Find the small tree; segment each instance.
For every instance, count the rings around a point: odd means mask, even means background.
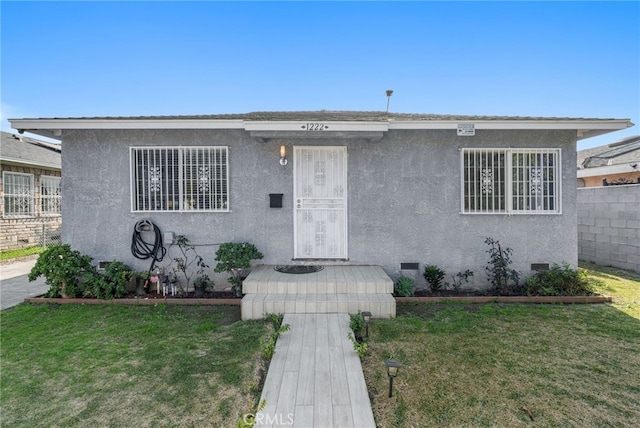
[[[199,277],[203,276],[205,269],[209,268],[202,257],[197,252],[194,245],[191,244],[188,238],[183,235],[176,235],[176,244],[180,251],[181,255],[172,259],[177,264],[173,269],[175,275],[183,277],[186,283],[186,291],[188,291],[194,272]],[[195,267],[193,266],[195,262]]]
[[[510,281],[517,285],[519,281],[520,274],[515,270],[508,267],[512,262],[509,256],[513,253],[511,248],[502,248],[499,241],[495,241],[491,238],[487,237],[484,242],[491,247],[486,252],[489,253],[490,259],[485,269],[491,283],[500,293],[507,293],[511,290]]]
[[[264,256],[253,244],[245,242],[246,243],[223,243],[216,252],[215,261],[218,262],[214,269],[215,272],[227,272],[232,276],[228,279],[232,286],[234,292],[238,293],[243,279],[246,275],[247,270],[251,268],[251,260],[262,259]]]

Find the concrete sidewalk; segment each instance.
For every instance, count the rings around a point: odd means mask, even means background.
[[[4,310],[23,302],[25,298],[38,296],[45,293],[50,288],[45,284],[45,280],[42,276],[33,282],[29,282],[27,275],[35,264],[37,259],[35,258],[31,260],[23,261],[0,265],[0,310]]]

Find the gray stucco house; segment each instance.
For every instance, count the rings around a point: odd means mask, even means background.
[[[475,271],[473,287],[488,287],[484,269],[488,259],[484,239],[490,237],[513,249],[514,268],[526,275],[532,274],[532,264],[565,262],[577,266],[576,141],[633,126],[628,119],[607,119],[461,116],[372,112],[317,111],[313,112],[274,112],[193,116],[10,119],[16,130],[62,139],[63,197],[62,241],[98,260],[120,260],[143,270],[148,263],[133,258],[130,251],[132,229],[138,220],[149,219],[163,230],[187,236],[198,248],[199,253],[212,265],[217,243],[250,241],[265,254],[262,264],[318,263],[340,265],[379,265],[392,279],[398,276],[402,264],[438,265],[450,275],[468,269]],[[215,282],[224,283],[226,275],[220,275]]]

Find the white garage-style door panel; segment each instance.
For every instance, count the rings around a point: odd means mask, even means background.
[[[294,231],[295,259],[347,259],[347,152],[346,147],[325,147],[303,146],[294,148]]]

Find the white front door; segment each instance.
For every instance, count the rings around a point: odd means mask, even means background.
[[[298,259],[347,259],[347,147],[301,146],[294,149],[294,257]]]

